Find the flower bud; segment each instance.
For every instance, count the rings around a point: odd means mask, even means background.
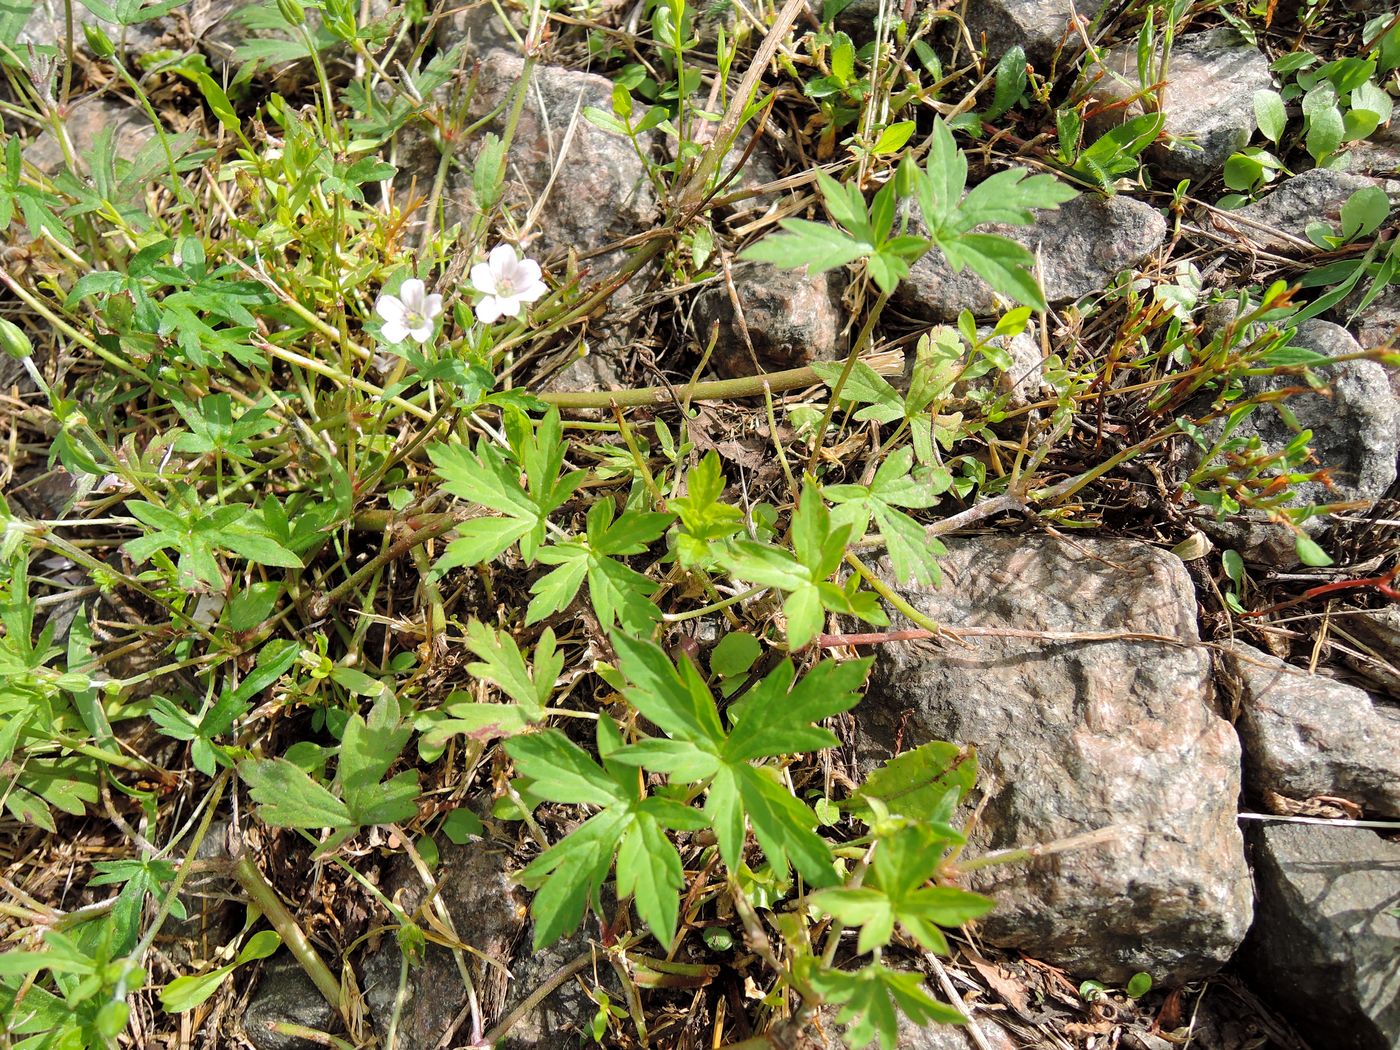
[[[89,47],[99,59],[108,59],[115,53],[115,46],[109,37],[99,24],[92,23],[85,23],[82,27]]]
[[[9,356],[17,360],[21,360],[32,356],[33,350],[32,344],[27,336],[19,326],[8,320],[0,318],[0,345]]]
[[[300,26],[305,24],[305,11],[299,0],[277,0],[277,7],[283,18],[291,26]]]

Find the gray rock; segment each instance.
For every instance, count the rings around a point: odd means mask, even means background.
[[[1289,1019],[1314,1046],[1337,1050],[1391,1050],[1400,1045],[1400,919],[1396,915],[1400,846],[1365,829],[1291,824],[1265,824],[1253,838],[1254,875],[1258,893],[1257,918],[1242,957],[1255,989]]]
[[[1271,87],[1271,77],[1266,57],[1230,30],[1212,30],[1180,36],[1171,51],[1162,103],[1166,134],[1182,141],[1160,141],[1149,148],[1149,156],[1168,177],[1202,180],[1220,171],[1231,154],[1246,146],[1256,129],[1253,104],[1254,92]],[[1091,92],[1102,100],[1124,100],[1140,93],[1136,41],[1115,47],[1104,56],[1103,63],[1086,73],[1094,81]],[[1114,110],[1121,117],[1137,116],[1144,111],[1141,103]]]
[[[516,34],[512,34],[489,0],[479,0],[459,5],[452,5],[438,24],[437,44],[445,50],[464,42],[469,55],[481,57],[496,49],[520,53],[527,32],[529,20],[528,10],[506,0],[500,4]]]
[[[1344,501],[1372,501],[1382,496],[1396,478],[1396,462],[1400,449],[1400,409],[1383,366],[1373,361],[1347,361],[1332,367],[1320,367],[1317,372],[1327,383],[1331,396],[1311,392],[1292,394],[1286,403],[1301,427],[1312,430],[1311,445],[1319,465],[1330,470],[1332,488],[1315,481],[1297,486],[1296,506]],[[1345,329],[1325,321],[1311,320],[1298,326],[1291,345],[1334,357],[1360,352],[1361,348]],[[1255,410],[1234,433],[1243,438],[1257,437],[1262,447],[1271,451],[1284,449],[1297,435],[1278,412],[1266,403]],[[1245,385],[1250,395],[1300,386],[1298,376],[1252,377]],[[1312,519],[1304,526],[1315,532],[1325,524],[1321,519]]]
[[[1044,292],[1050,304],[1062,304],[1102,290],[1120,271],[1133,268],[1162,245],[1167,227],[1164,218],[1150,206],[1126,196],[1101,197],[1084,193],[1054,210],[1038,211],[1034,225],[1021,227],[992,224],[976,228],[978,233],[996,233],[1011,237],[1041,257]],[[899,305],[917,316],[932,321],[953,320],[964,307],[980,318],[998,314],[1011,305],[968,268],[955,274],[936,247],[917,262],[896,294]],[[911,232],[923,234],[922,222],[911,222]]]
[[[557,393],[601,391],[618,389],[623,385],[618,372],[618,363],[611,346],[592,347],[586,354],[574,358],[537,388],[539,393]]]
[[[1355,333],[1358,343],[1367,350],[1385,346],[1400,352],[1400,286],[1391,284],[1366,307],[1360,309],[1360,301],[1366,290],[1363,286],[1358,293],[1354,293],[1343,304],[1348,327]],[[1391,368],[1389,372],[1392,388],[1400,397],[1400,368]],[[1355,316],[1349,315],[1355,310]]]
[[[1351,146],[1347,151],[1348,169],[1353,172],[1384,179],[1400,179],[1400,127],[1393,121],[1374,132],[1366,139]]]
[[[100,28],[123,55],[139,54],[152,49],[174,24],[174,18],[169,15],[125,27],[103,19],[76,0],[72,1],[73,37],[75,48],[88,52],[84,25]],[[17,38],[20,45],[53,46],[65,51],[67,40],[67,21],[65,0],[28,0],[32,5],[29,17]]]
[[[1145,640],[1078,642],[1050,639],[981,637],[934,653],[899,641],[879,647],[866,700],[857,710],[859,754],[865,763],[886,757],[897,739],[907,748],[934,738],[978,745],[985,805],[973,835],[974,852],[1044,843],[1109,827],[1116,831],[1105,843],[981,873],[975,887],[996,897],[997,908],[978,924],[979,937],[1100,980],[1122,980],[1141,969],[1168,984],[1212,973],[1229,958],[1249,926],[1250,894],[1236,812],[1240,753],[1234,732],[1210,707],[1210,661],[1198,642],[1193,586],[1180,559],[1137,541],[988,535],[950,541],[940,590],[900,589],[909,602],[941,624],[1040,632],[1124,631],[1158,634],[1181,640],[1181,647]],[[910,626],[895,615],[893,628]]]
[[[1241,642],[1232,642],[1224,661],[1239,690],[1239,729],[1248,793],[1263,801],[1276,794],[1293,801],[1305,801],[1320,795],[1347,799],[1376,814],[1389,817],[1400,816],[1400,710],[1374,703],[1365,691],[1348,684],[1301,670]]]
[[[694,320],[701,343],[707,342],[713,325],[719,324],[718,337],[710,364],[720,376],[735,377],[800,367],[816,360],[830,360],[838,356],[845,315],[841,302],[843,282],[838,274],[830,272],[809,276],[802,271],[784,270],[763,263],[741,264],[732,268],[733,287],[742,311],[742,322],[722,278],[698,295]]]
[[[435,876],[441,888],[441,897],[459,935],[477,951],[497,960],[498,966],[483,964],[475,954],[466,955],[471,974],[488,1025],[507,995],[507,970],[525,918],[526,894],[511,881],[507,856],[482,842],[460,846],[446,844]],[[451,951],[429,943],[420,964],[409,966],[397,1041],[401,1050],[433,1050],[466,1001],[466,989]],[[362,986],[376,1029],[384,1039],[400,986],[403,956],[394,938],[387,938],[366,961]],[[400,893],[403,906],[412,913],[420,906],[427,892],[412,865],[406,862],[397,865],[388,880],[387,893]],[[469,1042],[465,1030],[459,1042]]]
[[[575,1050],[594,1045],[587,1026],[599,1008],[579,984],[580,979],[591,988],[595,987],[595,975],[614,1004],[622,1003],[622,994],[604,951],[592,943],[583,930],[538,952],[529,953],[513,965],[514,978],[503,1014],[511,1010],[564,969],[571,968],[572,974],[514,1025],[499,1044],[500,1050]]]
[[[92,95],[83,97],[72,104],[64,121],[64,127],[74,154],[84,172],[88,172],[88,160],[98,135],[106,129],[113,128],[113,143],[115,156],[131,161],[154,136],[154,129],[141,111],[113,97]],[[63,169],[66,163],[64,152],[51,132],[44,132],[25,151],[25,157],[43,172],[51,174]]]
[[[848,34],[858,44],[863,44],[875,39],[878,32],[879,19],[883,6],[890,14],[890,23],[886,31],[886,39],[892,39],[897,23],[902,21],[901,5],[890,3],[886,0],[851,0],[833,19],[834,28]],[[820,20],[825,6],[824,0],[809,0],[809,8],[814,19]]]
[[[1206,507],[1186,512],[1188,517],[1220,548],[1236,550],[1247,563],[1282,569],[1294,568],[1301,564],[1296,551],[1295,533],[1260,511],[1243,511],[1231,514],[1223,519],[1217,519],[1214,512]],[[1311,519],[1302,526],[1307,532],[1321,532],[1325,527],[1324,519]]]
[[[594,250],[646,228],[652,219],[655,199],[642,161],[627,139],[595,127],[582,116],[583,107],[594,106],[611,113],[612,82],[605,77],[552,66],[537,66],[511,149],[506,199],[518,207],[521,220],[544,192],[556,165],[560,168],[534,228],[539,235],[530,253],[534,258],[560,249]],[[473,120],[482,117],[502,103],[524,74],[524,58],[497,50],[484,60],[471,108]],[[455,170],[448,178],[449,191],[462,215],[471,213],[471,177]],[[569,149],[562,157],[558,154],[577,107],[577,125]],[[485,130],[503,131],[503,115]],[[430,184],[431,173],[420,173],[420,184]]]
[[[1212,215],[1216,225],[1268,250],[1296,252],[1302,247],[1297,241],[1306,241],[1306,229],[1311,223],[1324,222],[1335,228],[1339,226],[1341,207],[1353,192],[1376,183],[1364,176],[1322,169],[1314,169],[1283,181],[1268,195],[1253,203],[1231,212],[1217,212]],[[1306,250],[1314,250],[1308,241]]]
[[[258,1050],[320,1050],[321,1044],[301,1037],[282,1034],[271,1029],[273,1024],[288,1023],[322,1032],[327,1031],[335,1021],[335,1012],[289,952],[281,951],[265,964],[257,988],[243,1013],[242,1024],[245,1037]]]
[[[1069,24],[1074,13],[1089,22],[1106,6],[1106,0],[1086,0],[1077,4],[1069,0],[978,0],[965,7],[967,24],[975,39],[985,34],[990,60],[995,61],[1011,47],[1021,45],[1029,59],[1044,73],[1061,46],[1067,55],[1076,55],[1084,47],[1080,35]]]
[[[1362,648],[1365,659],[1343,656],[1352,667],[1396,700],[1400,700],[1400,605],[1392,605],[1376,610],[1349,610],[1345,616],[1335,621],[1337,627]]]

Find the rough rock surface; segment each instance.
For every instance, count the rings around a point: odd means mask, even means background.
[[[721,376],[736,377],[800,367],[816,360],[829,360],[837,357],[844,317],[841,302],[842,278],[831,272],[809,276],[802,271],[782,270],[767,264],[740,264],[732,269],[733,286],[742,311],[742,320],[723,281],[702,291],[696,303],[695,324],[702,343],[708,340],[712,325],[719,324],[718,338],[710,362]]]
[[[1302,427],[1313,430],[1312,446],[1320,465],[1331,469],[1332,489],[1316,482],[1298,486],[1297,505],[1353,500],[1375,500],[1384,494],[1396,477],[1396,462],[1400,447],[1400,410],[1384,367],[1373,361],[1350,361],[1317,370],[1330,388],[1330,397],[1317,393],[1296,394],[1288,399],[1288,407]],[[1299,325],[1291,345],[1334,357],[1361,352],[1361,348],[1345,329],[1325,321],[1311,320]],[[1257,435],[1264,447],[1271,450],[1283,449],[1296,434],[1270,406],[1261,406],[1235,431],[1242,436]],[[1247,385],[1250,394],[1299,386],[1297,376],[1255,377]]]
[[[446,845],[434,876],[441,887],[441,897],[459,935],[476,950],[501,962],[501,967],[485,965],[469,953],[468,962],[487,1024],[491,1023],[507,993],[505,972],[525,921],[526,894],[510,881],[505,855],[477,843],[460,846]],[[422,965],[409,968],[407,990],[398,1032],[400,1050],[433,1050],[466,1001],[465,987],[451,952],[437,945],[427,945]],[[385,1037],[399,987],[402,955],[394,938],[386,938],[366,962],[362,982],[364,995],[381,1038]],[[410,913],[420,905],[427,891],[411,864],[403,863],[388,878],[390,893],[402,891],[401,902]],[[469,1042],[465,1031],[458,1042]]]
[[[488,0],[450,6],[438,27],[437,38],[439,45],[446,49],[465,41],[470,55],[481,56],[496,49],[518,52],[522,48]],[[527,10],[506,0],[500,6],[523,43],[528,28],[529,16]]]
[[[1217,224],[1240,235],[1258,246],[1276,251],[1297,252],[1301,246],[1310,251],[1314,250],[1305,237],[1307,227],[1314,222],[1324,222],[1336,227],[1340,221],[1340,209],[1353,192],[1376,182],[1364,176],[1315,168],[1283,181],[1268,195],[1233,212],[1216,212],[1214,218]]]
[[[654,198],[642,162],[627,139],[595,127],[581,116],[583,107],[594,106],[611,113],[612,82],[605,77],[552,66],[537,66],[513,141],[506,196],[521,207],[521,219],[545,191],[556,164],[560,167],[538,221],[535,257],[561,249],[593,250],[643,229],[652,218]],[[524,58],[500,50],[492,52],[484,61],[471,109],[475,120],[498,106],[524,74]],[[449,192],[462,205],[470,201],[470,179],[457,171],[449,177]],[[579,114],[569,150],[560,157],[560,150],[577,106]],[[502,117],[490,129],[502,133]]]
[[[593,1044],[586,1028],[599,1007],[581,987],[578,979],[571,976],[515,1024],[499,1045],[500,1050],[570,1050]],[[614,1003],[622,1002],[622,993],[603,950],[595,948],[587,935],[585,929],[538,952],[527,953],[513,965],[510,997],[502,1009],[503,1016],[566,967],[574,967],[574,971],[590,988],[595,985],[595,976]],[[527,948],[533,935],[531,930],[524,941]]]
[[[1271,87],[1271,77],[1266,56],[1229,29],[1190,33],[1178,38],[1171,52],[1162,104],[1167,135],[1192,141],[1159,142],[1150,147],[1148,155],[1168,177],[1202,180],[1221,170],[1230,155],[1247,145],[1256,128],[1253,104],[1254,92]],[[1106,54],[1102,64],[1089,71],[1089,77],[1098,77],[1091,90],[1101,100],[1123,100],[1140,93],[1136,41],[1118,46]],[[1116,112],[1123,116],[1137,116],[1143,107],[1137,103]]]
[[[1101,845],[1052,855],[1027,865],[994,869],[978,887],[996,896],[998,907],[977,927],[984,940],[1019,949],[1083,976],[1116,981],[1144,969],[1166,984],[1214,972],[1229,958],[1249,927],[1250,893],[1236,814],[1240,748],[1231,727],[1210,708],[1210,661],[1197,642],[1196,603],[1190,579],[1178,558],[1136,541],[988,535],[950,542],[941,589],[901,591],[920,610],[946,625],[1065,632],[1108,631],[1147,632],[1182,640],[1182,647],[1146,640],[1084,642],[980,637],[967,650],[950,647],[934,653],[903,642],[879,647],[866,701],[857,710],[862,761],[885,759],[898,738],[906,748],[936,738],[979,746],[986,803],[973,839],[976,850],[1028,845],[1111,827],[1118,833]]]
[[[1400,348],[1400,287],[1391,284],[1368,305],[1347,322],[1362,347],[1371,349],[1385,345],[1393,349]],[[1341,306],[1347,312],[1360,307],[1360,297],[1355,292]],[[1400,396],[1400,368],[1390,369],[1392,389]]]
[[[976,231],[1010,236],[1041,257],[1043,289],[1049,303],[1060,304],[1103,290],[1118,272],[1134,267],[1163,244],[1167,223],[1155,208],[1121,194],[1107,199],[1083,193],[1055,210],[1038,211],[1034,225],[1021,227],[987,224]],[[969,268],[955,274],[936,247],[917,262],[897,293],[897,301],[906,311],[932,321],[953,320],[964,307],[981,318],[998,314],[1010,305]],[[923,233],[920,222],[911,223],[911,232]]]
[[[1088,24],[1105,5],[1104,0],[1086,0],[1080,4],[1067,0],[978,0],[965,8],[968,27],[975,39],[985,34],[989,55],[993,62],[1012,46],[1021,45],[1028,58],[1044,72],[1063,42],[1066,53],[1077,54],[1083,47],[1079,34],[1070,27],[1070,18],[1076,13]]]
[[[615,346],[609,345],[591,348],[589,353],[571,360],[538,388],[540,393],[589,392],[619,389],[623,384],[619,377]]]
[[[265,965],[257,987],[243,1014],[242,1027],[247,1038],[257,1050],[317,1050],[321,1044],[296,1036],[291,1036],[271,1031],[270,1025],[285,1022],[323,1032],[336,1023],[334,1011],[293,957],[285,950],[276,955]]]
[[[1384,840],[1367,829],[1296,824],[1267,824],[1253,837],[1258,917],[1242,956],[1255,988],[1298,1028],[1312,1046],[1352,1050],[1391,1050],[1400,1044],[1400,920],[1394,913],[1400,858],[1400,844]]]
[[[94,146],[97,136],[107,128],[113,129],[114,155],[125,160],[132,160],[154,136],[154,129],[141,111],[113,97],[85,96],[72,106],[63,123],[75,156],[86,171],[87,160]],[[50,132],[46,132],[25,149],[25,158],[46,173],[52,174],[64,168],[65,160],[63,150]]]
[[[1293,506],[1350,501],[1373,501],[1381,497],[1396,478],[1396,462],[1400,447],[1400,406],[1385,367],[1373,361],[1351,361],[1315,371],[1327,382],[1329,394],[1299,393],[1288,398],[1287,405],[1301,426],[1311,430],[1316,466],[1330,469],[1331,489],[1319,481],[1298,485]],[[1202,515],[1197,522],[1218,544],[1238,550],[1247,560],[1286,569],[1298,565],[1293,531],[1261,516],[1241,513],[1219,522],[1210,514]],[[1360,352],[1360,346],[1341,326],[1314,319],[1299,325],[1291,345],[1333,357]],[[1297,435],[1273,406],[1264,404],[1236,428],[1233,435],[1246,439],[1257,436],[1263,450],[1280,451]],[[1297,376],[1253,377],[1245,386],[1250,394],[1300,386]],[[1327,517],[1312,517],[1301,524],[1304,530],[1315,537],[1328,527]],[[1183,473],[1189,473],[1199,461],[1199,450],[1191,446],[1182,462]],[[1207,432],[1219,434],[1219,425]]]
[[[1233,642],[1224,660],[1239,688],[1239,715],[1238,722],[1248,793],[1263,801],[1275,794],[1297,802],[1323,795],[1347,799],[1380,816],[1400,817],[1400,709],[1377,704],[1361,689],[1323,676],[1310,674],[1243,643]]]
[[[1344,657],[1351,666],[1394,700],[1400,701],[1400,605],[1392,605],[1376,610],[1352,610],[1335,624],[1363,650],[1364,659]]]
[[[167,16],[125,27],[101,18],[79,2],[74,0],[72,8],[75,47],[87,50],[86,38],[83,29],[84,24],[101,28],[120,52],[139,54],[153,48],[174,20]],[[65,47],[67,38],[65,0],[22,0],[32,6],[29,17],[18,35],[20,45],[52,46]]]

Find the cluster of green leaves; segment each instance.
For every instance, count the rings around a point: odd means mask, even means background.
[[[952,132],[941,118],[935,121],[925,168],[919,168],[907,155],[868,206],[858,186],[819,175],[818,186],[836,227],[803,219],[782,219],[784,233],[771,236],[746,249],[742,256],[789,268],[807,267],[808,272],[820,272],[862,260],[879,290],[891,295],[919,258],[936,245],[956,273],[969,267],[998,292],[1021,304],[1045,310],[1044,296],[1031,271],[1035,261],[1028,249],[1010,237],[975,230],[985,224],[1026,225],[1034,221],[1033,209],[1052,209],[1076,195],[1074,191],[1050,175],[1028,175],[1022,168],[997,172],[967,191],[967,160],[954,141]],[[894,232],[900,196],[914,197],[924,222],[912,226],[907,211]]]
[[[596,728],[597,760],[556,728],[514,737],[505,743],[521,779],[515,783],[520,795],[542,801],[596,807],[596,812],[522,871],[521,881],[536,891],[531,905],[537,949],[574,930],[590,906],[604,912],[604,886],[613,871],[618,901],[630,899],[638,917],[664,947],[675,939],[684,880],[683,857],[668,832],[713,834],[713,849],[731,875],[748,870],[745,843],[751,829],[776,883],[791,887],[794,870],[803,885],[816,889],[805,901],[820,912],[862,929],[857,955],[876,953],[890,943],[896,923],[929,951],[948,952],[940,927],[958,926],[987,912],[990,900],[951,886],[932,885],[948,854],[965,840],[948,822],[975,779],[976,760],[952,745],[932,744],[904,754],[875,772],[845,808],[872,827],[872,834],[842,848],[843,854],[873,844],[874,861],[864,885],[843,886],[833,844],[818,833],[819,817],[783,780],[784,760],[835,745],[838,738],[818,723],[855,705],[869,661],[821,661],[800,678],[786,659],[720,712],[710,684],[687,658],[674,663],[657,645],[615,633],[611,639],[618,653],[617,684],[631,709],[662,732],[657,737],[623,729],[603,714]],[[883,1047],[894,1046],[898,1007],[916,1023],[960,1021],[960,1013],[929,998],[918,975],[893,971],[876,959],[854,972],[829,965],[807,951],[794,968],[797,981],[840,1005],[855,1046],[878,1036]]]
[[[49,1050],[83,1050],[114,1045],[127,1028],[132,1010],[126,996],[144,987],[148,976],[136,954],[148,897],[161,895],[175,875],[174,864],[146,857],[94,863],[89,889],[118,885],[122,887],[107,907],[72,911],[47,928],[42,921],[26,934],[28,946],[0,954],[0,1017],[5,1017],[7,1037],[21,1037],[13,1046]],[[169,901],[169,914],[183,920],[187,913],[177,897]]]
[[[32,823],[52,833],[56,831],[53,809],[80,817],[98,799],[102,762],[113,759],[122,760],[96,685],[86,671],[91,662],[90,649],[93,640],[84,609],[73,620],[66,649],[55,644],[56,625],[52,620],[35,634],[35,606],[30,591],[30,554],[16,549],[4,563],[6,578],[0,585],[0,681],[0,764],[6,771],[5,811],[19,821]],[[8,510],[0,501],[0,511],[8,525]],[[75,745],[86,745],[80,753]]]
[[[368,719],[355,712],[345,722],[340,736],[336,772],[330,787],[324,786],[307,771],[286,757],[271,759],[248,759],[238,764],[239,775],[248,786],[263,820],[275,826],[311,829],[332,829],[333,833],[319,848],[320,855],[329,852],[363,827],[407,821],[416,815],[420,781],[416,770],[404,770],[385,780],[388,770],[393,766],[413,735],[413,725],[402,717],[398,701],[386,689],[372,705]]]
[[[1340,163],[1339,150],[1347,144],[1365,139],[1390,120],[1395,103],[1381,82],[1400,66],[1400,33],[1386,16],[1368,21],[1362,36],[1369,43],[1367,53],[1323,63],[1314,53],[1302,49],[1280,57],[1269,67],[1285,82],[1281,90],[1264,89],[1254,93],[1254,108],[1257,126],[1272,148],[1250,146],[1232,155],[1225,164],[1224,183],[1233,192],[1220,201],[1221,207],[1239,206],[1287,169],[1279,154],[1293,145],[1293,139],[1286,140],[1290,105],[1297,105],[1301,121],[1294,136],[1317,166],[1334,167]]]

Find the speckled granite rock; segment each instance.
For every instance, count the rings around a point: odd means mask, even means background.
[[[977,925],[980,938],[1054,963],[1082,976],[1115,981],[1143,969],[1165,984],[1213,973],[1229,958],[1249,927],[1250,892],[1236,816],[1240,750],[1232,728],[1211,708],[1210,659],[1197,642],[1195,591],[1182,563],[1172,555],[1135,541],[985,535],[950,541],[940,590],[900,589],[909,602],[939,623],[1037,632],[1140,631],[1181,640],[1181,646],[1138,640],[1074,642],[1028,637],[976,638],[969,649],[927,650],[902,641],[879,646],[866,700],[857,710],[859,755],[871,764],[887,755],[897,738],[908,748],[933,738],[978,745],[986,805],[973,836],[976,850],[1030,845],[1106,828],[1117,830],[1104,844],[986,873],[978,887],[994,895],[999,906]],[[908,626],[896,615],[892,628]]]

